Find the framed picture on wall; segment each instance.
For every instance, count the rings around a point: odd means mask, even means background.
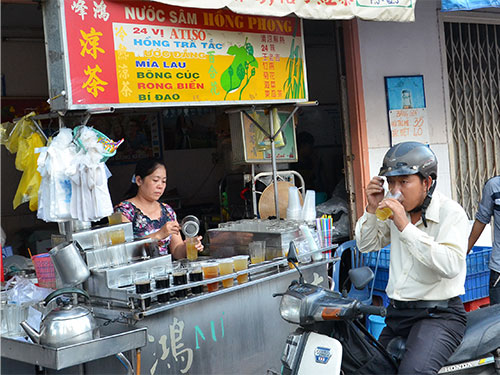
[[[108,163],[134,163],[141,159],[162,157],[162,148],[160,134],[160,127],[161,117],[158,112],[147,112],[143,113],[137,113],[114,115],[95,116],[89,121],[88,126],[92,126],[106,135],[115,141],[117,141],[123,138],[124,142],[119,147],[116,154],[109,159]]]
[[[231,135],[233,156],[233,162],[237,164],[246,163],[271,163],[271,145],[268,137],[246,116],[241,112],[230,116]],[[297,148],[295,132],[295,119],[293,116],[277,135],[274,140],[277,163],[288,163],[297,161]],[[288,118],[290,113],[289,111],[273,109],[272,111],[257,110],[248,114],[264,129],[270,129],[270,116],[274,116],[273,119],[274,133],[278,131]]]
[[[416,141],[424,143],[429,143],[427,114],[423,75],[412,75],[410,76],[395,76],[385,77],[385,86],[389,125],[389,132],[392,145],[405,141]]]

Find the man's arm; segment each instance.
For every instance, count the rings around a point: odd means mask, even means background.
[[[476,242],[482,233],[486,225],[486,224],[476,219],[473,225],[468,241],[468,247],[467,254],[469,253]]]

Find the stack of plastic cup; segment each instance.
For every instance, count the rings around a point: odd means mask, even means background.
[[[315,223],[314,222],[316,218],[315,199],[315,191],[313,190],[307,190],[306,193],[304,203],[302,210],[302,219],[303,221]]]
[[[297,187],[293,186],[289,188],[288,202],[287,213],[287,220],[301,220],[302,211],[302,207],[300,203],[299,194]]]

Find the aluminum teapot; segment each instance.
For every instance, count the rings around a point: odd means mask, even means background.
[[[91,310],[82,305],[72,305],[68,298],[63,301],[60,299],[56,301],[63,305],[53,309],[42,319],[39,333],[25,321],[21,322],[20,324],[32,341],[38,344],[51,347],[60,347],[79,343],[99,338],[99,332],[96,321]],[[50,293],[43,302],[45,306],[54,299],[62,295],[71,294],[77,294],[89,299],[89,295],[83,290],[76,288],[63,288]]]

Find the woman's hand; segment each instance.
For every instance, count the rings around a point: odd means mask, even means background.
[[[178,222],[176,221],[169,221],[161,228],[163,238],[166,238],[171,235],[176,235],[180,233],[180,226]]]
[[[368,204],[366,208],[367,212],[374,214],[377,208],[384,197],[384,190],[383,186],[384,180],[378,176],[374,176],[370,181],[366,188],[366,192]]]
[[[202,252],[204,249],[204,247],[202,243],[201,244],[202,236],[197,236],[196,238],[197,242],[196,242],[195,246],[198,252]]]

